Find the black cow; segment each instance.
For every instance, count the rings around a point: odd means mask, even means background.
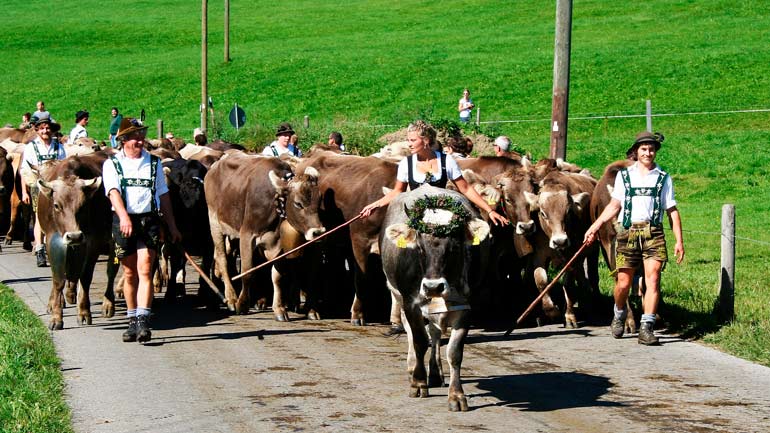
[[[424,186],[400,195],[388,207],[379,240],[382,261],[389,288],[402,307],[402,315],[409,342],[407,362],[410,376],[410,397],[428,397],[428,385],[444,385],[440,356],[441,335],[448,328],[452,328],[447,350],[447,359],[451,370],[448,397],[450,411],[468,411],[468,405],[460,381],[460,371],[463,354],[464,341],[468,331],[470,286],[483,272],[483,266],[473,269],[477,265],[482,265],[487,257],[489,225],[481,219],[467,199],[459,193],[429,186]],[[426,375],[424,360],[430,338],[431,345],[429,369]]]

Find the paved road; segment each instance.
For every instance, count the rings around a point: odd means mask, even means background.
[[[471,410],[465,413],[449,413],[446,408],[447,388],[433,389],[428,399],[409,399],[405,360],[406,338],[385,337],[386,326],[353,327],[342,320],[307,321],[300,318],[289,323],[276,323],[268,312],[236,317],[185,306],[156,308],[152,343],[145,346],[120,341],[126,322],[123,304],[119,304],[116,318],[99,318],[103,280],[103,262],[98,268],[93,299],[94,325],[78,327],[72,306],[65,309],[64,330],[52,333],[66,383],[66,398],[73,412],[75,431],[85,433],[152,432],[157,433],[192,432],[318,431],[433,432],[459,431],[540,432],[770,432],[770,370],[697,344],[666,336],[661,347],[641,347],[633,337],[615,342],[604,328],[564,329],[558,326],[518,330],[509,338],[493,332],[471,331],[463,365],[463,382]],[[45,324],[49,318],[45,311],[50,286],[50,270],[35,268],[33,256],[12,245],[0,253],[0,279],[13,288]]]

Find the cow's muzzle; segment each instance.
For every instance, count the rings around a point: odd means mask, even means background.
[[[82,231],[75,231],[73,232],[66,232],[63,237],[63,241],[64,245],[78,245],[82,242],[84,237]]]
[[[535,226],[534,221],[530,219],[528,222],[518,222],[516,226],[516,234],[523,235],[527,235],[532,234],[535,230]]]
[[[549,246],[553,249],[560,250],[566,248],[570,246],[570,242],[565,233],[561,235],[555,235],[550,238]]]
[[[323,227],[319,227],[321,228],[312,228],[308,230],[305,234],[305,238],[308,240],[312,240],[324,233],[327,230]]]
[[[444,278],[433,279],[423,278],[421,284],[420,290],[423,296],[427,298],[436,297],[442,296],[447,289],[448,291],[449,285],[446,279]]]

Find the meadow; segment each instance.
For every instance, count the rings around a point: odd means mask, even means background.
[[[645,118],[615,116],[644,114],[646,100],[653,101],[653,128],[667,136],[657,160],[674,178],[684,228],[686,258],[682,266],[670,263],[663,276],[664,316],[671,329],[741,357],[770,366],[770,276],[770,230],[765,226],[769,210],[770,113],[734,111],[770,109],[770,2],[758,0],[652,0],[643,2],[587,0],[574,3],[567,159],[590,169],[598,177],[609,162],[622,158],[634,135],[645,128]],[[258,148],[269,142],[279,121],[292,121],[304,147],[323,140],[332,129],[340,130],[355,153],[368,154],[379,146],[377,138],[422,117],[434,121],[457,119],[457,101],[466,86],[481,112],[482,123],[476,129],[491,136],[504,134],[537,159],[548,155],[553,70],[554,2],[506,1],[319,1],[290,0],[282,2],[231,2],[231,62],[223,62],[223,2],[209,3],[209,92],[214,104],[216,124],[209,126],[210,134]],[[17,124],[23,111],[34,111],[35,100],[44,99],[53,116],[68,130],[74,125],[74,113],[81,108],[91,111],[90,135],[106,139],[111,106],[135,117],[144,108],[150,123],[163,118],[165,129],[189,140],[200,119],[200,3],[170,0],[115,2],[6,0],[2,19],[4,60],[1,64],[0,122]],[[713,311],[719,282],[721,208],[724,203],[735,204],[737,226],[735,320],[720,322]],[[235,102],[247,112],[247,125],[237,132],[226,123],[225,116]],[[47,20],[30,19],[31,11],[55,10]],[[609,295],[612,284],[605,271],[601,288]],[[310,127],[302,127],[304,117],[309,116]]]

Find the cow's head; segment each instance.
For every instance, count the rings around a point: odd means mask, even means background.
[[[164,174],[165,172],[170,187],[178,190],[178,193],[185,208],[190,209],[194,207],[204,199],[204,185],[203,181],[207,171],[204,165],[196,160],[188,160],[182,165],[175,165],[171,167],[164,167]]]
[[[10,194],[13,190],[13,181],[14,175],[12,165],[13,158],[12,154],[8,153],[4,148],[0,147],[0,199]],[[0,207],[3,205],[0,202]]]
[[[426,209],[419,222],[410,217],[410,223],[396,223],[385,228],[384,240],[394,244],[399,248],[412,250],[422,272],[420,288],[420,297],[425,298],[440,297],[451,298],[455,295],[467,296],[469,291],[466,279],[470,262],[470,251],[466,246],[479,244],[487,239],[490,229],[488,223],[479,218],[470,218],[466,214],[460,222],[456,214],[446,209]],[[423,229],[426,227],[452,227],[448,230]],[[408,208],[407,215],[411,214]]]
[[[87,204],[99,188],[101,184],[101,177],[85,180],[72,176],[63,179],[57,179],[49,182],[39,179],[37,183],[41,193],[48,202],[48,206],[41,206],[40,212],[47,212],[54,226],[55,230],[61,234],[64,245],[77,245],[84,241],[83,229],[87,230],[97,224],[91,221],[91,212]]]
[[[549,239],[549,247],[556,250],[562,250],[570,246],[569,233],[570,220],[573,215],[578,217],[588,210],[591,195],[587,193],[569,194],[566,186],[558,182],[546,180],[541,183],[539,194],[524,193],[533,213],[538,211],[538,220],[544,233]]]
[[[534,232],[536,227],[531,215],[529,204],[525,194],[532,194],[534,190],[528,170],[523,167],[509,170],[495,177],[494,181],[497,187],[502,193],[503,204],[506,212],[512,224],[515,225],[516,234],[523,235],[528,235]]]
[[[320,220],[318,213],[321,197],[318,186],[318,171],[309,165],[302,174],[283,178],[277,175],[272,169],[269,173],[270,181],[280,196],[284,198],[286,219],[297,231],[304,234],[306,239],[311,240],[325,232],[324,228]]]

